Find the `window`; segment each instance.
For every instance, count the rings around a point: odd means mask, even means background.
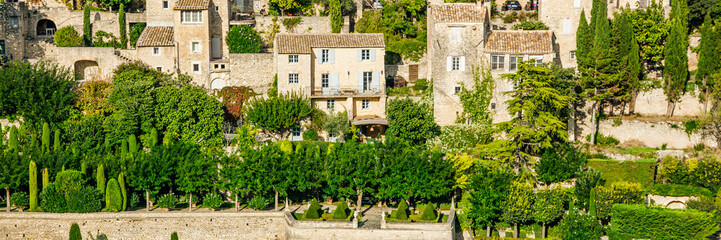
[[[153,55],[155,56],[159,56],[161,55],[160,48],[156,47],[154,47],[153,50]]]
[[[198,73],[200,72],[200,64],[198,63],[193,63],[192,67],[193,71],[193,72]]]
[[[162,4],[163,9],[167,9],[168,7],[168,1],[164,1],[162,2],[163,6]]]
[[[202,23],[202,12],[200,11],[182,11],[181,14],[181,22],[184,23]]]
[[[300,124],[296,124],[296,125],[292,127],[292,135],[294,139],[301,136],[301,128]]]
[[[572,23],[571,19],[567,18],[568,19],[563,19],[563,34],[571,34],[572,32]]]
[[[196,53],[201,51],[201,47],[200,42],[192,42],[191,45],[191,50],[192,52],[196,52]]]
[[[535,56],[531,56],[530,55],[529,60],[532,60],[532,64],[535,66],[541,66],[543,61],[543,56],[537,55]]]
[[[299,74],[295,73],[290,73],[289,76],[289,84],[298,84],[299,82]]]
[[[329,50],[327,49],[323,49],[321,52],[321,63],[328,63],[329,61]]]
[[[5,54],[5,40],[0,40],[0,55]]]
[[[363,99],[362,102],[362,109],[369,109],[370,107],[370,100],[366,99]]]
[[[456,86],[454,89],[454,94],[458,95],[461,91],[463,89],[459,86]]]
[[[570,51],[570,59],[575,59],[576,57],[576,51]]]
[[[157,71],[162,72],[162,68],[163,67],[160,66],[156,67],[156,69]]]
[[[321,78],[322,88],[328,88],[329,86],[329,74],[321,74]]]
[[[491,58],[491,69],[494,70],[502,70],[504,69],[505,57],[504,55],[492,55]]]
[[[462,27],[450,27],[450,35],[449,33],[450,41],[453,42],[461,42],[462,40],[461,35],[462,37]]]
[[[334,99],[330,99],[326,101],[327,105],[327,109],[330,110],[334,110],[335,102],[335,100]]]
[[[509,70],[512,71],[517,69],[518,65],[519,62],[523,61],[523,57],[521,56],[515,55],[511,55],[509,59],[510,60],[509,65]]]
[[[491,103],[491,109],[494,110],[496,109],[496,103]]]
[[[452,57],[452,70],[460,70],[460,57]]]
[[[289,63],[298,63],[299,61],[299,56],[297,55],[289,55]]]
[[[581,6],[581,0],[574,0],[574,8],[580,8]]]
[[[18,28],[19,26],[19,17],[15,16],[11,16],[10,19],[10,27],[13,28]]]
[[[215,8],[216,13],[217,12],[219,11],[219,7],[217,5]]]
[[[368,49],[365,49],[361,50],[361,60],[370,60],[370,50]]]
[[[362,78],[363,88],[362,86],[363,91],[370,91],[372,79],[372,72],[363,72],[363,80]]]

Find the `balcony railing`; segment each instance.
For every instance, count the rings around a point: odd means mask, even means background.
[[[327,88],[319,87],[314,87],[312,92],[312,96],[316,97],[329,96],[343,96],[366,95],[376,95],[385,94],[385,91],[378,86],[374,86],[367,89],[361,89],[357,87],[325,87]]]

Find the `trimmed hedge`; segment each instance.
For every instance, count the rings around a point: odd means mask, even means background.
[[[82,240],[82,235],[80,231],[79,227],[77,223],[73,223],[69,232],[69,240]]]
[[[86,213],[97,212],[102,209],[102,195],[98,190],[91,186],[83,186],[80,190],[74,191],[70,191],[66,193],[67,203],[67,208],[68,212],[79,213]]]
[[[310,204],[309,208],[305,211],[304,218],[309,219],[316,219],[320,218],[322,213],[320,213],[321,209],[319,203],[314,199],[313,199]]]
[[[609,238],[614,240],[647,239],[663,240],[670,239],[704,239],[718,230],[718,225],[714,220],[712,214],[693,210],[680,210],[652,207],[646,207],[642,205],[633,205],[617,204],[613,206],[610,228],[608,232]]]
[[[427,221],[431,221],[436,219],[437,217],[435,211],[435,207],[433,203],[428,203],[424,209],[423,214],[422,212],[421,220]]]
[[[652,187],[651,193],[655,195],[668,196],[702,196],[713,197],[713,193],[708,189],[701,187],[691,186],[687,185],[671,184],[657,184]]]
[[[112,178],[107,182],[106,199],[106,210],[110,212],[117,212],[122,211],[122,206],[123,202],[122,193],[120,189],[120,186],[117,180]]]
[[[396,219],[401,220],[407,220],[408,218],[408,207],[405,200],[401,200],[398,206],[396,213]]]
[[[348,208],[348,206],[346,202],[344,201],[342,201],[336,204],[337,208],[334,210],[333,215],[333,219],[346,219],[348,216],[348,212],[347,214]]]

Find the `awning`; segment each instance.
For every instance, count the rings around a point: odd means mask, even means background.
[[[359,116],[350,121],[354,125],[388,125],[388,123],[387,119],[379,117],[375,115],[371,115],[373,116]]]

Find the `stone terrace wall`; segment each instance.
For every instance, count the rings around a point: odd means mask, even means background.
[[[284,232],[285,225],[281,212],[201,213],[175,212],[147,213],[132,212],[128,213],[58,214],[46,213],[4,213],[0,214],[0,239],[67,239],[68,233],[72,223],[77,223],[84,237],[88,239],[87,231],[95,235],[97,231],[104,233],[111,239],[169,239],[172,232],[176,231],[181,239],[285,239]]]
[[[301,17],[301,21],[298,25],[294,27],[293,31],[289,31],[283,23],[282,24],[284,18],[293,18],[291,17],[277,17],[277,23],[279,26],[279,33],[331,33],[332,31],[330,23],[330,17],[326,16],[327,17]],[[255,29],[260,32],[270,32],[273,21],[274,16],[255,16],[256,25],[255,23]],[[348,16],[344,16],[344,24],[341,29],[341,33],[348,33],[349,31]]]
[[[635,113],[646,115],[665,115],[668,105],[667,98],[662,89],[653,89],[649,91],[639,93],[636,100]],[[680,99],[680,101],[675,104],[674,116],[700,116],[703,112],[703,104],[699,101],[698,94],[693,94],[685,93]]]
[[[256,93],[264,93],[272,84],[275,74],[275,65],[273,53],[259,53],[257,54],[230,54],[230,78],[228,81],[228,86],[245,86],[253,88]]]
[[[666,143],[668,148],[679,149],[690,148],[697,144],[702,143],[710,147],[716,147],[717,143],[709,138],[702,138],[701,134],[696,133],[689,135],[683,130],[683,123],[677,122],[650,122],[635,120],[623,120],[621,125],[617,126],[613,126],[613,120],[608,120],[600,121],[599,126],[600,134],[612,136],[617,139],[622,143],[634,139],[639,141],[650,147],[660,147]],[[585,136],[591,134],[591,128],[584,128],[583,139],[578,139],[585,141]],[[673,127],[674,124],[678,127]]]

